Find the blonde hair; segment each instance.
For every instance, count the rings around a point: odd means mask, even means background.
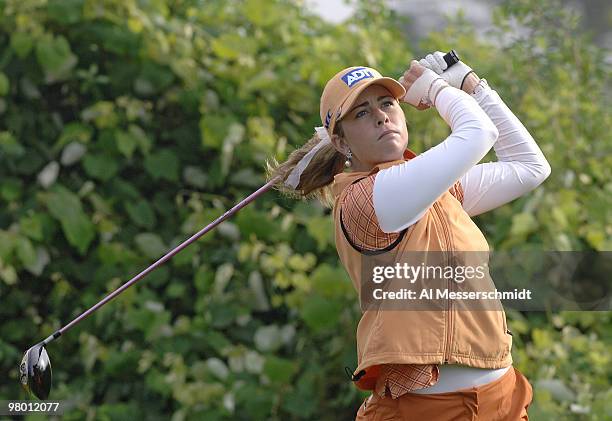
[[[281,163],[277,162],[275,158],[266,161],[266,176],[268,181],[278,177],[278,181],[272,187],[288,197],[299,199],[310,199],[314,198],[320,201],[325,207],[332,208],[334,203],[334,197],[330,187],[335,175],[343,172],[346,157],[335,149],[331,143],[322,147],[315,155],[300,177],[300,181],[295,190],[285,185],[285,181],[293,169],[304,156],[321,141],[316,132],[303,146],[293,151],[285,162]],[[334,130],[334,134],[344,137],[340,122],[338,122]]]

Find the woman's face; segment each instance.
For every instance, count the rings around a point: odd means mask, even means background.
[[[338,151],[346,155],[349,148],[352,153],[352,171],[368,171],[379,163],[402,159],[403,153],[407,146],[408,140],[408,132],[404,113],[398,102],[386,88],[380,85],[374,84],[369,86],[358,96],[351,109],[341,120],[341,126],[345,136],[341,138],[335,133],[332,137],[332,142]],[[392,133],[382,135],[388,131]]]

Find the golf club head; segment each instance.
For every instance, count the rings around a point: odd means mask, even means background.
[[[33,394],[38,398],[42,400],[46,399],[49,395],[51,387],[52,377],[52,373],[50,361],[47,353],[43,345],[37,344],[26,351],[20,365],[20,382],[28,394]]]

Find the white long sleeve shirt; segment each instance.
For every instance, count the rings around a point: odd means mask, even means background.
[[[534,189],[548,177],[551,171],[549,164],[533,138],[524,126],[501,99],[497,93],[489,87],[487,81],[483,79],[482,88],[472,95],[452,87],[443,88],[436,99],[436,107],[440,115],[451,128],[451,134],[442,142],[407,162],[381,170],[376,175],[373,188],[373,205],[381,230],[387,233],[398,232],[417,222],[432,204],[459,179],[463,190],[463,208],[471,217],[503,205]],[[478,164],[492,146],[499,161]],[[403,194],[410,185],[410,195]]]

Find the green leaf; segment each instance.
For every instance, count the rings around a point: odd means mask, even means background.
[[[244,7],[246,16],[255,24],[259,26],[265,27],[273,24],[281,18],[281,14],[279,13],[279,9],[276,4],[267,0],[247,0]]]
[[[241,413],[246,414],[240,418],[258,420],[269,419],[272,412],[274,403],[276,399],[272,391],[266,388],[262,388],[259,384],[254,384],[244,382],[246,383],[241,384],[236,392],[236,400],[239,405],[239,407],[244,408]]]
[[[87,151],[87,147],[82,144],[77,142],[71,142],[63,149],[60,161],[63,166],[68,166],[72,165],[80,160],[84,156]]]
[[[313,253],[309,253],[305,255],[295,254],[290,257],[287,263],[289,268],[293,270],[305,272],[310,270],[316,263],[316,258]]]
[[[351,293],[353,288],[344,268],[340,267],[333,267],[325,262],[317,267],[310,277],[310,281],[312,285],[312,289],[322,295],[331,299],[337,299]]]
[[[220,36],[214,39],[211,44],[212,50],[218,57],[225,59],[237,59],[243,54],[253,54],[256,47],[256,45],[253,39],[244,37],[234,31],[222,33]]]
[[[46,189],[55,183],[59,175],[60,165],[56,161],[52,161],[47,164],[40,172],[38,175],[37,180],[42,187]]]
[[[168,148],[157,153],[151,154],[145,158],[144,167],[154,180],[163,179],[170,181],[178,181],[179,173],[179,161],[175,154]]]
[[[141,37],[131,32],[128,27],[122,26],[119,22],[125,21],[126,16],[121,16],[114,13],[110,12],[111,8],[105,8],[103,14],[106,12],[109,15],[107,19],[99,19],[98,17],[100,12],[97,5],[86,2],[85,7],[90,9],[87,29],[89,36],[98,41],[103,49],[110,52],[115,53],[122,57],[135,57],[140,50],[139,45]],[[126,63],[126,60],[121,60],[122,65],[129,66],[130,63]],[[88,13],[87,8],[84,13],[86,17]]]
[[[16,243],[16,252],[17,256],[20,260],[24,266],[34,266],[37,260],[36,252],[29,239],[25,237],[19,237]]]
[[[185,296],[187,292],[187,288],[184,284],[173,283],[168,286],[168,287],[165,292],[166,296],[171,299],[180,299]],[[179,255],[183,253],[182,251]]]
[[[93,224],[89,218],[84,212],[79,198],[73,193],[63,186],[55,185],[50,193],[45,195],[46,199],[45,202],[52,216],[60,222],[65,236],[70,244],[78,249],[81,255],[85,254],[90,244],[93,240],[95,236],[95,229]]]
[[[535,328],[532,332],[533,343],[537,347],[541,349],[548,348],[552,345],[553,341],[552,335],[549,331],[539,328]]]
[[[319,251],[323,251],[326,247],[335,243],[333,221],[329,216],[323,216],[319,217],[312,217],[306,221],[306,227],[309,234],[316,240]]]
[[[54,1],[50,1],[47,5],[47,14],[50,19],[65,25],[76,24],[81,18],[84,0],[56,0]]]
[[[227,328],[234,323],[237,316],[238,310],[237,305],[223,303],[219,302],[211,302],[207,307],[207,316],[211,321],[212,326],[216,328]]]
[[[46,80],[48,83],[57,81],[67,77],[70,71],[77,63],[77,57],[71,51],[68,41],[61,35],[54,37],[50,35],[45,35],[36,43],[36,53],[37,59],[44,71],[46,76]]]
[[[162,373],[154,367],[150,368],[152,369],[146,371],[144,378],[144,382],[147,388],[163,396],[167,396],[168,397],[172,396],[172,385],[166,381],[166,372]]]
[[[305,225],[311,218],[318,217],[322,216],[322,208],[315,206],[311,203],[304,201],[299,201],[295,206],[292,213],[293,213],[296,220],[297,221]]]
[[[147,283],[154,287],[160,287],[166,285],[170,277],[170,270],[169,266],[161,266],[156,269],[147,276]],[[162,256],[157,256],[160,257]]]
[[[4,180],[0,180],[0,196],[8,202],[10,202],[18,199],[23,191],[23,181],[19,179],[13,178],[5,178]]]
[[[174,81],[174,75],[171,70],[152,61],[146,60],[141,66],[141,74],[135,79],[134,87],[137,92],[142,95],[151,95],[157,92],[165,90]]]
[[[92,177],[104,181],[108,181],[116,175],[119,169],[119,165],[116,159],[107,154],[87,154],[83,160],[83,166],[87,174]]]
[[[223,140],[227,136],[230,125],[232,124],[234,120],[230,115],[223,114],[206,113],[200,120],[200,129],[202,141],[202,144],[208,148],[221,149],[223,144]]]
[[[234,152],[234,148],[240,143],[241,143],[244,135],[244,126],[240,124],[236,123],[232,123],[229,129],[228,136],[224,139],[223,144],[221,156],[221,172],[224,177],[228,175]]]
[[[306,299],[301,310],[301,317],[310,328],[317,332],[333,328],[337,323],[344,304],[340,301],[335,301],[324,298],[316,293]]]
[[[187,166],[183,172],[183,178],[185,182],[193,186],[200,188],[204,188],[208,179],[207,175],[198,167],[192,166]]]
[[[159,258],[168,251],[168,247],[164,244],[162,240],[157,234],[151,233],[142,233],[135,236],[135,241],[138,247],[147,257],[152,258]]]
[[[90,126],[79,123],[74,122],[68,124],[64,127],[60,136],[55,146],[58,150],[62,148],[66,145],[72,142],[87,143],[90,141],[92,134],[93,130]]]
[[[297,382],[297,387],[286,395],[282,406],[288,411],[297,417],[304,418],[312,418],[313,414],[315,414],[317,407],[316,374],[310,371],[306,371],[299,379]]]
[[[0,72],[0,96],[5,96],[8,92],[9,94],[10,86],[10,82],[7,76],[2,72]]]
[[[128,132],[132,138],[136,141],[137,146],[139,147],[141,151],[144,155],[148,155],[152,146],[152,142],[145,132],[142,128],[134,124],[129,124]]]
[[[22,59],[28,55],[32,49],[34,42],[32,37],[30,34],[23,32],[14,32],[11,37],[11,47],[15,52],[18,57]]]
[[[263,373],[269,378],[272,383],[283,384],[288,384],[291,380],[297,368],[297,364],[293,361],[273,356],[268,356],[265,361]]]
[[[247,121],[248,135],[249,141],[255,148],[255,149],[271,155],[274,151],[277,137],[274,130],[274,120],[269,117],[250,117]]]
[[[0,230],[0,261],[7,261],[10,259],[13,252],[17,244],[17,237],[14,233]]]
[[[132,155],[137,146],[137,140],[128,132],[118,130],[115,134],[116,141],[118,150],[125,156],[129,159]]]
[[[34,249],[35,257],[31,264],[24,264],[24,268],[36,276],[40,276],[43,272],[43,271],[46,266],[50,261],[50,257],[48,253],[44,247],[37,247],[35,251]]]
[[[98,101],[93,105],[83,110],[81,116],[84,121],[93,121],[96,126],[101,129],[108,128],[114,128],[119,123],[119,119],[115,110],[115,103],[108,101]]]
[[[208,266],[201,266],[195,274],[194,279],[194,284],[197,290],[201,294],[208,294],[211,290],[214,284],[215,274]],[[0,230],[0,235],[2,232]]]
[[[206,366],[211,372],[216,377],[221,380],[227,379],[229,372],[227,366],[224,361],[218,358],[208,358],[206,361]]]
[[[534,230],[537,226],[537,222],[533,215],[529,213],[518,213],[513,216],[512,221],[511,235],[516,236],[524,236],[528,234]]]
[[[232,342],[226,338],[226,336],[219,332],[214,330],[206,330],[202,332],[201,336],[203,344],[211,348],[216,352],[220,354],[224,352],[228,348],[232,346]]]
[[[103,264],[112,265],[118,265],[128,263],[136,262],[137,254],[133,250],[129,249],[122,243],[113,243],[101,243],[97,249],[97,256]]]
[[[263,352],[274,352],[278,350],[282,344],[282,339],[280,330],[277,325],[271,325],[267,326],[263,326],[258,328],[255,333],[254,338],[255,345],[257,349]]]
[[[4,154],[10,157],[14,158],[23,156],[26,152],[26,150],[11,133],[3,130],[0,134],[0,158]]]
[[[240,234],[246,238],[253,234],[258,238],[264,240],[277,240],[285,237],[285,233],[278,229],[277,222],[273,220],[267,213],[257,211],[255,208],[243,208],[236,216],[236,225],[238,226]]]
[[[14,267],[9,265],[5,266],[2,265],[2,262],[0,262],[0,278],[2,278],[7,285],[11,286],[16,284],[18,279],[17,274],[17,273]]]
[[[594,224],[590,224],[585,227],[586,234],[586,238],[589,244],[596,250],[604,251],[605,249],[604,247],[606,239],[605,230],[601,227]]]
[[[43,215],[36,213],[22,217],[19,221],[20,232],[25,235],[34,240],[39,241],[43,241]]]
[[[234,273],[235,268],[233,264],[228,262],[221,265],[217,268],[215,275],[215,280],[214,293],[218,295],[222,295]]]
[[[130,202],[126,203],[126,210],[132,221],[137,225],[148,229],[152,229],[156,223],[156,219],[155,214],[153,210],[146,201],[140,200],[134,203]]]

